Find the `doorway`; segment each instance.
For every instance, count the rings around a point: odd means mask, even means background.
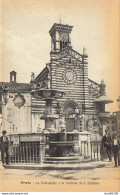
[[[73,118],[67,118],[65,119],[66,125],[66,132],[70,132],[74,130],[75,128],[75,119]]]

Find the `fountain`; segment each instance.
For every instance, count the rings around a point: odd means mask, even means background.
[[[46,140],[45,144],[46,148],[45,155],[45,159],[50,160],[57,159],[66,160],[74,158],[75,160],[76,153],[78,156],[78,152],[75,152],[76,143],[77,143],[75,139],[74,140],[74,135],[76,135],[76,133],[68,133],[66,131],[65,124],[61,119],[60,122],[60,128],[59,130],[55,128],[55,122],[57,118],[58,120],[58,116],[55,112],[52,106],[52,103],[55,99],[63,97],[64,93],[64,92],[57,90],[43,88],[39,88],[32,91],[32,95],[36,98],[38,98],[43,100],[46,102],[46,106],[45,111],[41,117],[41,119],[45,120],[45,129],[43,129],[43,135],[45,136]],[[79,132],[77,133],[78,135],[79,133]]]
[[[52,101],[57,98],[61,98],[63,95],[65,93],[57,90],[45,89],[36,89],[38,90],[34,90],[33,89],[32,94],[35,98],[39,98],[40,100],[40,98],[45,101],[46,101],[46,105],[45,112],[44,112],[42,117],[41,115],[41,119],[45,120],[45,129],[43,130],[48,130],[50,133],[55,132],[56,132],[55,125],[55,120],[58,119],[57,115],[55,114],[54,113],[52,106]]]

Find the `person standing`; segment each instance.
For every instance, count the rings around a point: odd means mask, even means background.
[[[112,157],[111,153],[112,149],[112,141],[111,136],[112,135],[108,134],[108,130],[106,128],[105,133],[104,137],[103,135],[102,143],[104,147],[105,149],[106,147],[106,152],[110,162],[112,161]]]
[[[113,136],[112,144],[114,157],[115,167],[120,166],[120,158],[119,154],[120,146],[120,141],[117,136],[117,133],[114,133]]]
[[[3,130],[2,132],[2,136],[0,138],[1,152],[1,156],[2,164],[6,164],[4,163],[9,164],[9,141],[7,136],[6,135],[7,131]],[[6,161],[5,159],[6,156]]]

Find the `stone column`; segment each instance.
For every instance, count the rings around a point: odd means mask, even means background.
[[[41,165],[44,161],[45,157],[45,138],[44,134],[41,134],[40,136],[40,140],[39,153],[39,161]]]

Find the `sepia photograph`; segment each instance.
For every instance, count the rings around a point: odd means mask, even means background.
[[[0,192],[107,192],[113,192],[117,195],[120,190],[120,0],[20,0],[0,0],[0,68],[0,181]]]

